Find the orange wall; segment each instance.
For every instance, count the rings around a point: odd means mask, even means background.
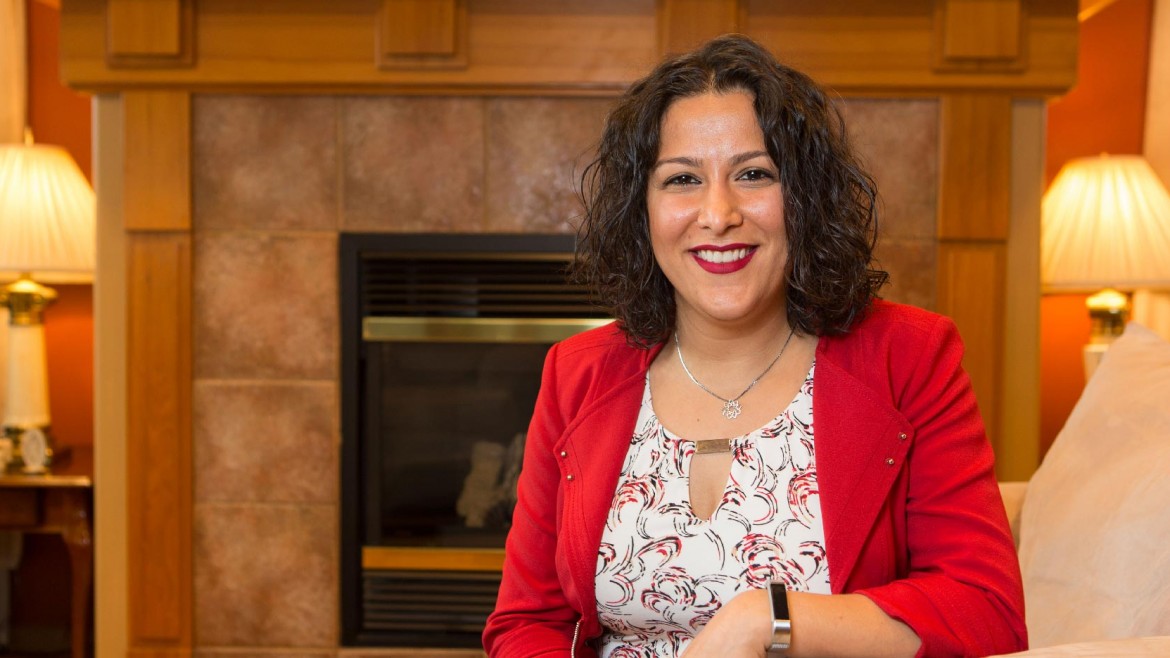
[[[90,98],[64,87],[59,80],[59,33],[60,11],[38,0],[26,0],[28,23],[28,63],[29,69],[28,88],[29,121],[37,141],[62,146],[71,154],[87,177],[92,181],[91,168],[91,145]]]
[[[93,444],[93,332],[92,287],[88,285],[54,285],[59,299],[44,312],[53,437],[58,446],[88,446]],[[59,82],[59,10],[37,0],[26,0],[28,23],[29,99],[29,121],[37,142],[59,145],[69,151],[87,177],[91,179],[91,145],[90,98],[67,89]]]
[[[54,439],[57,446],[88,446],[93,444],[93,324],[92,287],[88,285],[53,285],[59,299],[44,313],[50,396],[50,409]]]
[[[1138,154],[1142,152],[1151,21],[1153,0],[1118,0],[1081,24],[1077,84],[1071,92],[1049,104],[1046,162],[1047,181],[1051,181],[1066,162],[1072,159],[1107,152],[1117,154]],[[1081,347],[1088,341],[1090,324],[1082,295],[1045,295],[1041,302],[1041,455],[1049,447],[1070,413],[1084,386]]]

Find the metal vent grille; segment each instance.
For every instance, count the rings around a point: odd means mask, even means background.
[[[439,317],[522,318],[605,317],[592,303],[585,287],[569,283],[566,277],[570,256],[558,254],[508,253],[465,253],[443,254],[409,253],[366,253],[361,264],[362,291],[361,308],[363,317]]]
[[[500,573],[366,570],[363,574],[363,635],[377,635],[392,641],[397,636],[438,633],[457,636],[464,633],[473,644],[477,645],[488,616],[494,608],[501,577]]]

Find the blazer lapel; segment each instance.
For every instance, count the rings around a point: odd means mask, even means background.
[[[570,567],[584,606],[595,606],[595,574],[598,549],[622,465],[626,457],[635,426],[644,391],[646,371],[662,346],[658,345],[646,351],[639,352],[635,359],[622,358],[623,350],[614,350],[599,371],[607,374],[608,381],[600,389],[606,391],[585,405],[578,416],[566,427],[564,440],[555,449],[559,451],[564,447],[577,473],[575,484],[567,494],[565,506],[567,517],[564,532],[569,533]],[[586,628],[591,633],[597,629]]]
[[[817,361],[814,377],[814,435],[817,473],[832,593],[843,593],[883,503],[904,464],[913,431],[902,415],[890,405],[874,398],[874,392],[831,361]]]

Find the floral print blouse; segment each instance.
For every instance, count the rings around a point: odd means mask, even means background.
[[[814,363],[796,397],[782,412],[764,426],[748,434],[730,439],[733,460],[722,499],[708,520],[697,517],[690,508],[689,475],[696,443],[670,434],[654,414],[648,375],[641,408],[601,541],[596,572],[596,593],[600,619],[605,629],[599,644],[601,658],[635,658],[679,655],[722,605],[740,592],[782,581],[790,590],[829,594],[830,589],[815,467],[812,407]]]

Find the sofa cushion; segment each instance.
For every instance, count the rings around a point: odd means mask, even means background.
[[[1165,658],[1170,655],[1170,636],[1131,638],[1059,645],[1004,655],[1013,658]]]
[[[1019,554],[1023,575],[1030,646],[1041,647],[1063,643],[1152,635],[1170,635],[1170,527],[1170,345],[1148,329],[1132,322],[1106,355],[1030,483],[1021,513]]]

